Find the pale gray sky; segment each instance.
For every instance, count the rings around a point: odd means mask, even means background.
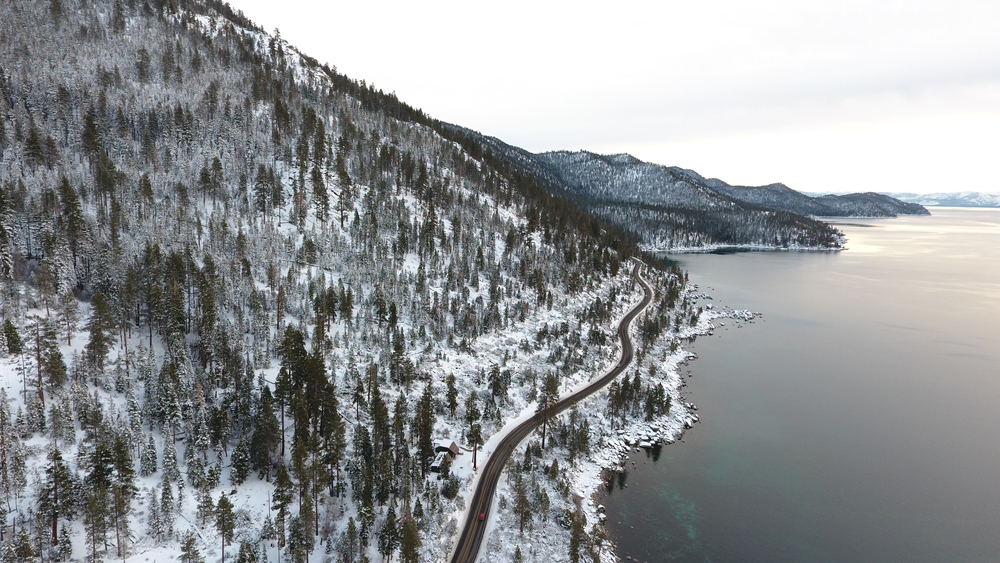
[[[466,126],[532,151],[585,149],[603,153],[628,152],[644,160],[690,168],[735,184],[785,183],[800,191],[1000,191],[1000,1],[863,1],[809,2],[801,0],[694,2],[506,2],[498,4],[463,2],[323,2],[315,0],[230,0],[269,32],[279,28],[283,37],[307,53],[354,78],[363,79],[438,118]]]

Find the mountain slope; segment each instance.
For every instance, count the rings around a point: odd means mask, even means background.
[[[740,246],[774,248],[837,248],[840,244],[839,232],[826,224],[785,209],[772,208],[752,202],[743,201],[719,188],[725,185],[716,180],[706,180],[692,171],[642,162],[629,155],[599,155],[585,151],[577,152],[558,151],[535,155],[537,160],[548,167],[562,182],[565,191],[596,214],[637,233],[647,247],[659,250],[679,250],[721,246]]]
[[[691,171],[644,163],[628,155],[604,156],[584,151],[575,153],[565,151],[536,154],[458,126],[445,123],[444,128],[477,140],[485,153],[534,178],[552,193],[564,196],[612,224],[637,236],[645,249],[679,251],[705,249],[721,246],[737,246],[761,248],[839,248],[840,232],[821,222],[793,213],[777,210],[768,210],[743,203],[712,189],[712,182]]]
[[[615,357],[610,329],[635,296],[625,262],[638,252],[633,240],[544,188],[543,181],[492,155],[479,141],[305,56],[221,3],[192,0],[0,2],[0,445],[3,522],[15,535],[4,547],[4,560],[167,559],[241,553],[288,560],[445,559],[473,474],[470,454],[457,456],[450,471],[432,472],[436,440],[479,447],[511,419],[534,411],[539,392],[562,392],[585,381]],[[567,472],[543,474],[540,448],[530,470],[531,507],[546,543],[541,559],[569,550],[570,534],[552,523],[575,508]],[[670,270],[652,273],[660,298],[656,319],[645,319],[650,340],[673,340],[699,317],[681,276]],[[545,459],[569,460],[592,437],[574,421],[551,421],[574,439],[545,447]],[[663,387],[650,377],[629,392],[634,405],[663,405]]]

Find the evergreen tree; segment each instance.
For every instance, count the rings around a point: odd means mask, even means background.
[[[143,478],[154,474],[157,470],[157,454],[155,442],[152,434],[150,434],[149,439],[143,450],[140,462],[140,474]]]
[[[251,469],[251,457],[250,444],[245,440],[241,440],[237,445],[230,459],[231,465],[230,477],[231,481],[234,486],[242,484],[248,476]]]
[[[74,516],[76,508],[76,498],[73,492],[72,476],[70,470],[63,461],[62,454],[58,448],[54,447],[48,454],[49,462],[45,469],[45,480],[39,494],[39,503],[40,511],[51,524],[52,545],[58,545],[58,526],[60,516],[70,519]]]
[[[558,400],[558,392],[559,384],[557,376],[554,372],[550,371],[544,376],[542,387],[539,394],[536,410],[536,413],[542,413],[542,418],[543,422],[542,429],[541,449],[545,449],[545,443],[547,424],[551,414],[552,407]]]
[[[113,439],[114,473],[111,489],[111,497],[113,512],[112,516],[115,526],[117,553],[120,558],[125,556],[127,541],[131,534],[129,526],[129,516],[131,512],[132,502],[138,492],[135,482],[134,464],[127,439],[121,434],[116,434]]]
[[[417,526],[413,518],[405,518],[402,525],[400,547],[400,559],[401,563],[418,563],[420,550],[422,544]]]
[[[164,471],[161,483],[160,493],[160,524],[162,529],[162,533],[169,538],[173,536],[173,530],[175,505],[173,492],[170,479]]]
[[[349,517],[347,528],[344,533],[340,542],[343,547],[344,557],[347,561],[354,561],[359,548],[359,538],[357,525],[353,516]]]
[[[204,563],[204,561],[197,546],[197,538],[193,532],[189,531],[185,535],[181,543],[181,550],[180,563]]]
[[[237,558],[236,563],[258,563],[259,561],[256,550],[250,542],[245,540],[240,542],[240,550]]]
[[[583,514],[578,512],[573,514],[572,521],[570,543],[570,552],[569,554],[571,563],[579,563],[580,559],[581,543],[586,539],[585,530],[585,523]]]
[[[400,542],[400,531],[397,526],[396,517],[394,507],[390,505],[387,515],[383,524],[379,531],[377,545],[379,553],[390,562],[392,556]]]
[[[257,471],[259,478],[270,478],[272,456],[276,453],[280,440],[280,431],[277,419],[274,414],[273,403],[270,390],[266,385],[262,388],[256,420],[257,424],[251,438],[251,467]]]
[[[37,345],[40,349],[40,371],[44,378],[48,389],[53,390],[63,388],[68,378],[67,368],[58,344],[55,326],[50,322],[45,322],[41,337]]]
[[[60,204],[60,215],[72,257],[74,266],[76,266],[79,253],[81,240],[86,236],[86,220],[83,213],[78,193],[64,175],[60,182],[58,191]]]
[[[87,357],[93,367],[99,371],[103,371],[106,358],[112,343],[112,339],[109,333],[114,329],[115,325],[110,305],[105,295],[98,290],[92,299],[92,312],[86,327],[89,333],[89,341],[85,348]]]
[[[161,537],[163,533],[161,518],[161,512],[159,506],[159,501],[156,488],[154,487],[149,490],[147,501],[147,516],[146,520],[147,526],[147,532],[149,536],[158,541]]]
[[[458,391],[456,387],[456,379],[454,374],[449,374],[446,379],[446,399],[452,418],[455,418],[455,411],[458,405]]]
[[[68,530],[64,524],[60,529],[58,548],[57,552],[59,556],[59,561],[69,561],[72,559],[73,549],[72,540]]]
[[[436,417],[433,406],[433,390],[428,382],[418,402],[414,418],[412,435],[416,435],[417,441],[417,454],[421,470],[421,477],[426,478],[426,472],[433,460],[435,454],[432,437]]]
[[[292,501],[292,496],[294,492],[293,486],[287,471],[283,465],[279,465],[275,474],[274,489],[271,500],[272,503],[271,508],[277,511],[275,522],[277,530],[279,548],[285,546],[285,533],[288,511],[288,507]]]
[[[181,476],[178,466],[176,451],[173,440],[168,435],[164,440],[164,449],[162,457],[162,468],[164,476],[168,479],[175,482],[180,480]]]
[[[473,450],[473,463],[474,471],[477,467],[477,461],[476,463],[478,446],[482,440],[482,435],[481,424],[475,422],[470,425],[467,433],[467,437]]]
[[[12,469],[10,463],[11,456],[17,448],[17,438],[10,413],[6,388],[0,387],[0,487],[4,494],[5,505],[0,505],[0,508],[6,508],[10,500],[10,494],[13,488]]]
[[[65,331],[67,339],[67,345],[71,345],[72,334],[77,330],[77,326],[80,318],[79,313],[79,308],[77,300],[71,291],[65,291],[59,294],[57,305],[57,318],[59,323]]]
[[[474,391],[472,391],[467,398],[466,403],[466,409],[465,420],[467,424],[466,428],[469,428],[480,420],[481,416],[481,412],[478,405],[478,394]]]
[[[107,534],[110,502],[108,488],[95,483],[86,487],[83,500],[84,508],[84,527],[91,550],[91,559],[96,561],[98,556],[98,546],[103,547],[107,545]]]
[[[232,503],[224,493],[220,497],[216,509],[216,518],[215,522],[216,528],[219,533],[222,541],[222,560],[225,561],[225,548],[227,541],[231,543],[235,529],[235,516]]]
[[[8,548],[4,554],[4,559],[3,563],[21,563],[33,560],[33,558],[38,556],[35,549],[27,528],[22,526],[13,538],[11,543],[7,544]]]
[[[521,471],[515,474],[514,493],[514,510],[519,522],[519,531],[523,534],[525,524],[531,521],[532,517],[532,509],[528,494],[528,488]]]

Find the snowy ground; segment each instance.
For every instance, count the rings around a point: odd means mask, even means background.
[[[658,379],[668,391],[673,403],[669,413],[650,421],[630,417],[623,426],[618,419],[614,428],[607,415],[607,389],[598,392],[577,406],[578,413],[590,422],[592,448],[590,453],[571,462],[566,449],[559,447],[545,451],[542,461],[535,459],[533,468],[526,472],[525,479],[530,478],[535,501],[544,494],[549,504],[548,510],[539,510],[521,533],[517,518],[510,509],[514,495],[512,474],[524,468],[509,465],[499,487],[490,514],[487,538],[480,553],[480,560],[496,563],[514,561],[518,549],[523,561],[570,562],[570,513],[577,512],[585,516],[585,528],[590,540],[590,555],[599,563],[618,562],[615,551],[603,528],[603,516],[594,500],[610,472],[627,471],[629,454],[640,449],[639,444],[643,442],[669,444],[679,439],[685,430],[697,423],[696,406],[685,402],[683,395],[684,377],[681,371],[695,355],[680,348],[671,352],[668,339],[660,339],[650,348],[639,353],[629,373],[655,366]],[[675,337],[686,340],[693,336],[711,334],[720,319],[731,319],[738,323],[751,322],[758,316],[755,312],[705,308],[696,325],[683,328]],[[526,449],[539,443],[536,435],[519,446],[511,458],[519,464],[523,461]],[[691,285],[684,291],[691,300],[706,296]],[[561,470],[556,474],[550,474],[551,459],[557,460]],[[632,323],[631,336],[636,343],[637,323]]]

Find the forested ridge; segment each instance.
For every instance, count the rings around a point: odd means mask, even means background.
[[[696,251],[722,247],[749,247],[769,249],[836,249],[842,246],[842,233],[815,217],[889,217],[901,214],[928,214],[925,208],[878,194],[864,193],[811,197],[779,184],[756,187],[732,186],[720,180],[705,178],[691,170],[645,162],[627,154],[604,155],[583,151],[556,151],[534,154],[497,139],[449,124],[446,128],[478,140],[487,153],[506,163],[510,167],[534,178],[551,192],[566,198],[585,211],[635,238],[644,249],[652,251]]]
[[[0,430],[0,487],[4,561],[56,561],[178,557],[187,563],[217,558],[366,561],[373,557],[436,561],[446,556],[470,473],[468,457],[511,417],[579,382],[614,356],[613,323],[635,294],[625,266],[638,251],[633,239],[547,189],[543,182],[484,148],[479,140],[298,52],[224,4],[189,0],[48,0],[0,3]],[[670,308],[661,307],[653,340],[681,327],[698,319],[678,271],[652,274]],[[529,504],[541,523],[558,511],[573,513],[566,472],[544,465],[549,485],[534,484]],[[590,432],[572,415],[537,456],[576,455],[587,448]],[[469,450],[455,461],[466,474],[435,466],[437,441],[456,441]],[[634,388],[629,400],[663,410],[663,388]],[[600,541],[574,532],[576,551]]]

